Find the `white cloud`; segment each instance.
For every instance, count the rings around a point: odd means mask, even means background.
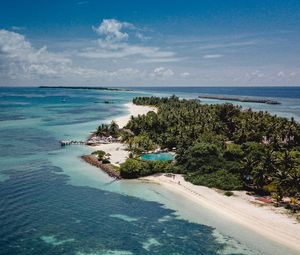
[[[146,74],[145,73],[133,68],[121,68],[113,70],[114,71],[100,70],[93,68],[75,66],[70,59],[61,54],[49,52],[45,46],[39,49],[33,47],[26,39],[23,35],[5,30],[1,29],[0,32],[0,64],[0,75],[2,78],[6,77],[10,79],[35,79],[40,77],[44,80],[46,77],[72,79],[76,78],[83,79],[93,79],[116,80],[125,80],[139,78]]]
[[[208,55],[204,55],[203,58],[206,59],[220,58],[224,56],[220,54],[206,54]]]
[[[278,77],[284,77],[285,75],[284,71],[279,71],[277,74]]]
[[[190,75],[190,73],[188,72],[184,72],[179,75],[184,78],[191,76]]]
[[[27,75],[35,74],[39,74],[50,75],[57,74],[59,68],[71,64],[71,60],[65,57],[61,54],[54,53],[50,53],[45,46],[39,49],[34,48],[31,43],[26,40],[24,36],[18,33],[9,31],[2,29],[0,32],[0,62],[4,63],[2,71],[4,76],[7,69],[13,69],[19,73],[23,73]]]
[[[209,50],[216,49],[231,48],[242,47],[247,46],[256,45],[260,42],[257,40],[250,40],[248,41],[243,41],[233,42],[215,43],[206,43],[197,47],[198,50]]]
[[[281,70],[278,72],[277,73],[278,80],[279,78],[280,80],[283,79],[289,80],[297,76],[299,73],[295,71],[291,71],[287,70],[285,71]]]
[[[165,58],[169,58],[174,57],[175,53],[171,51],[163,51],[159,49],[161,48],[155,47],[141,46],[137,45],[133,45],[126,43],[109,43],[105,41],[99,40],[97,46],[85,49],[78,53],[78,55],[83,57],[90,58],[122,58],[132,56],[136,56],[149,58],[154,59]]]
[[[143,35],[140,31],[141,30],[132,24],[127,22],[122,22],[115,19],[104,19],[98,28],[93,28],[101,38],[97,40],[96,44],[92,47],[88,47],[77,52],[77,56],[93,59],[111,59],[126,58],[130,57],[135,58],[133,62],[142,63],[150,63],[175,62],[180,60],[180,58],[175,58],[175,52],[168,50],[162,50],[161,48],[152,46],[147,46],[138,44],[134,44],[129,41],[130,37],[129,34],[124,30],[135,30],[135,34],[133,36],[137,37],[143,41],[150,38]]]
[[[151,85],[155,84],[166,85],[172,84],[177,85],[242,85],[259,84],[263,85],[292,84],[299,84],[300,78],[299,66],[290,66],[286,63],[268,63],[262,62],[258,63],[254,56],[245,53],[242,57],[238,54],[237,48],[254,45],[258,47],[257,40],[240,42],[225,40],[204,41],[188,44],[174,44],[166,37],[159,37],[155,40],[148,40],[147,33],[152,30],[141,29],[130,23],[109,19],[102,22],[95,30],[97,34],[97,39],[81,38],[65,41],[59,41],[49,40],[50,46],[37,47],[24,36],[17,27],[11,29],[11,31],[0,29],[0,85],[35,85],[39,84],[94,85]],[[225,56],[230,56],[229,62],[219,61],[212,61]],[[173,63],[169,67],[168,63]]]
[[[173,76],[174,72],[170,69],[162,67],[158,67],[151,71],[141,70],[137,68],[128,67],[124,68],[115,68],[111,70],[105,70],[96,68],[82,67],[74,64],[71,59],[72,54],[68,57],[61,53],[55,53],[48,51],[47,47],[36,48],[22,35],[18,33],[5,30],[0,30],[0,63],[0,73],[1,77],[5,77],[9,80],[18,79],[25,81],[30,80],[35,81],[40,80],[55,79],[70,80],[68,81],[79,80],[81,81],[88,80],[98,81],[97,80],[112,82],[137,81],[147,78],[157,78],[166,79]],[[99,40],[97,49],[94,48],[81,52],[82,56],[93,58],[120,58],[132,56],[141,56],[145,58],[152,58],[156,59],[173,58],[174,52],[162,51],[156,47],[148,47],[135,45],[131,45],[126,43],[112,43],[105,41]]]
[[[115,19],[104,19],[101,24],[97,27],[93,27],[94,31],[96,31],[99,35],[103,35],[104,36],[106,41],[113,41],[111,42],[127,40],[129,36],[127,32],[125,32],[121,30],[128,29],[135,29],[134,25],[130,23],[126,22],[121,22]]]
[[[256,71],[249,72],[248,71],[245,75],[246,80],[251,81],[256,81],[267,76],[266,75],[263,71],[258,70],[254,70]]]
[[[145,58],[137,60],[136,63],[140,63],[144,64],[151,63],[162,63],[177,62],[181,61],[185,58],[171,57],[162,57],[158,58]]]
[[[174,73],[171,69],[167,69],[163,67],[159,67],[155,68],[150,76],[154,77],[163,78],[168,78],[173,76],[174,74]]]
[[[142,33],[138,31],[138,32],[135,33],[135,36],[142,41],[145,41],[151,39],[151,37],[143,35]]]

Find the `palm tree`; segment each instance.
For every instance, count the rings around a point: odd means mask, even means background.
[[[119,125],[114,121],[112,121],[109,127],[109,131],[111,135],[116,136],[118,134],[119,130]]]
[[[100,124],[102,125],[98,126],[96,133],[98,136],[106,136],[109,132],[109,125],[105,124]]]

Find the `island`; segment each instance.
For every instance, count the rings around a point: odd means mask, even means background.
[[[299,239],[300,223],[300,125],[293,118],[289,119],[272,115],[267,112],[261,111],[257,112],[227,103],[208,105],[194,99],[187,100],[173,97],[135,97],[132,103],[127,104],[130,113],[107,124],[101,124],[87,142],[95,151],[90,155],[85,155],[83,159],[96,166],[118,179],[129,179],[138,178],[144,182],[155,182],[188,199],[195,203],[213,210],[250,229],[286,246],[300,251]],[[145,160],[144,154],[159,154],[168,153],[175,156],[169,160]]]
[[[224,100],[229,101],[247,102],[254,103],[270,104],[272,105],[281,104],[279,101],[267,99],[263,99],[247,97],[241,97],[227,96],[223,96],[213,95],[215,96],[209,95],[201,95],[197,97],[199,98],[210,99]]]
[[[95,90],[100,90],[117,91],[130,91],[132,90],[120,88],[107,87],[103,87],[83,86],[39,86],[39,88],[44,89],[72,89]]]

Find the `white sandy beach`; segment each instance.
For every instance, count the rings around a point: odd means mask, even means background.
[[[127,149],[127,145],[120,143],[111,143],[109,144],[102,144],[97,146],[93,146],[91,147],[95,150],[102,150],[106,152],[111,154],[110,159],[111,163],[117,165],[121,164],[121,163],[125,162],[128,157],[129,153],[126,149]],[[128,103],[126,104],[125,105],[129,112],[128,114],[114,119],[114,121],[118,124],[120,128],[122,128],[127,124],[131,117],[132,116],[136,117],[136,116],[140,115],[147,114],[147,112],[152,111],[156,112],[158,110],[154,107],[146,106],[142,106],[136,105],[132,103]]]
[[[246,195],[245,192],[235,191],[234,196],[228,197],[221,192],[202,186],[197,186],[185,181],[181,175],[176,175],[175,179],[168,177],[161,174],[151,176],[140,179],[156,182],[167,188],[173,192],[179,193],[195,205],[203,206],[227,217],[237,223],[260,234],[269,239],[275,241],[292,249],[300,251],[300,224],[293,218],[283,213],[284,209],[266,205],[255,200],[254,197]],[[109,144],[104,144],[92,147],[96,150],[103,150],[111,154],[110,159],[112,163],[118,165],[124,162],[128,156],[128,152],[125,145],[121,143],[113,143]],[[121,128],[125,126],[132,116],[136,116],[140,114],[145,114],[149,111],[157,111],[156,108],[145,106],[138,106],[131,103],[126,104],[129,112],[127,115],[114,119]]]
[[[150,111],[152,111],[157,112],[157,108],[148,106],[144,106],[136,105],[130,102],[130,103],[125,104],[129,112],[127,115],[119,117],[114,119],[114,121],[116,121],[120,128],[122,128],[127,124],[130,119],[131,116],[137,117],[135,116],[146,114]]]
[[[269,239],[295,250],[300,250],[300,224],[293,218],[283,213],[284,209],[280,208],[276,208],[270,205],[262,206],[262,203],[258,202],[251,196],[246,195],[246,192],[238,191],[234,191],[235,196],[228,197],[223,194],[213,189],[202,186],[197,186],[185,181],[181,175],[177,175],[174,179],[161,174],[151,176],[140,179],[156,182],[173,191],[179,193],[188,199],[196,205],[204,206],[217,212],[239,224],[260,234]]]

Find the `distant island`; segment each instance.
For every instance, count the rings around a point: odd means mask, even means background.
[[[103,87],[81,86],[39,86],[39,88],[48,89],[77,89],[94,90],[101,90],[118,91],[132,91],[128,89],[116,88]]]
[[[244,97],[226,96],[221,96],[215,95],[217,96],[205,95],[201,95],[197,97],[200,98],[209,99],[226,100],[242,102],[258,103],[269,104],[275,105],[278,104],[282,104],[278,101],[267,99],[261,99],[248,97]]]

